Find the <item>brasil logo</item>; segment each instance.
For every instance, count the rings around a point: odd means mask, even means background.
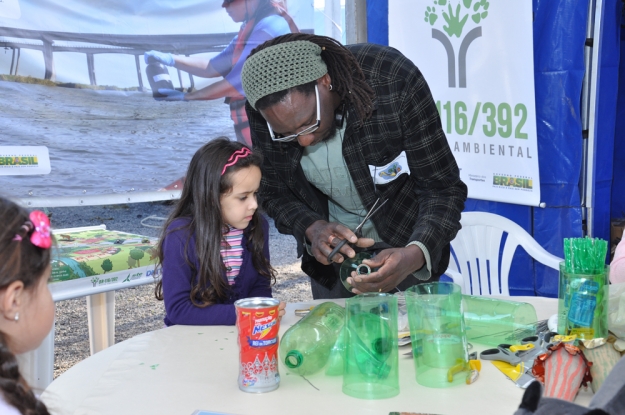
[[[36,167],[39,165],[37,157],[31,156],[0,156],[0,166],[31,166]]]
[[[528,178],[513,177],[511,176],[493,175],[493,185],[497,186],[510,187],[525,189],[533,189],[533,180]]]

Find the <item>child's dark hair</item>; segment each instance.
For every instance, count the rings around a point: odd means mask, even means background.
[[[180,199],[165,223],[162,235],[158,245],[159,265],[165,260],[164,255],[163,242],[172,222],[178,218],[190,218],[188,226],[191,236],[195,232],[196,252],[199,265],[199,269],[186,257],[187,264],[199,278],[190,293],[190,302],[199,307],[205,307],[227,298],[230,287],[224,277],[226,269],[220,254],[220,248],[225,240],[223,236],[229,227],[223,220],[220,199],[222,195],[232,190],[233,185],[231,181],[232,173],[251,166],[261,167],[262,155],[252,152],[244,157],[240,157],[221,174],[233,153],[248,147],[240,143],[232,141],[225,137],[219,137],[202,146],[194,155],[189,166]],[[275,273],[264,253],[264,233],[262,227],[261,214],[257,208],[254,214],[249,227],[244,231],[248,241],[247,249],[252,253],[252,262],[256,270],[271,281],[275,281]],[[155,295],[158,300],[163,300],[162,280],[155,287]]]
[[[24,209],[8,199],[0,197],[0,261],[0,291],[16,281],[22,281],[26,289],[36,288],[39,281],[44,275],[51,259],[50,249],[39,248],[31,243],[29,236],[33,230],[23,226],[29,219],[29,213]],[[23,415],[50,414],[44,404],[38,399],[20,374],[16,357],[7,346],[4,333],[0,332],[0,390],[6,402],[14,407]],[[16,238],[16,234],[22,239]]]

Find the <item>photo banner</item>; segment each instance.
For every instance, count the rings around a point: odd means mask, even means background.
[[[389,4],[389,43],[410,58],[422,72],[431,90],[439,112],[443,129],[459,166],[462,180],[467,184],[470,198],[533,206],[540,206],[540,191],[534,86],[532,6],[531,0],[508,2],[489,0],[391,0]]]
[[[165,201],[178,191],[192,156],[204,143],[221,136],[243,142],[244,97],[239,78],[240,68],[251,50],[268,39],[298,30],[302,32],[323,34],[328,17],[309,0],[263,0],[227,3],[221,0],[130,1],[126,0],[0,0],[0,126],[0,187],[4,196],[20,199],[31,207],[56,206],[61,199],[61,206],[124,203],[146,197]],[[197,64],[173,65],[170,55],[196,60]],[[200,100],[188,100],[188,95],[218,85]],[[146,60],[144,53],[155,50]]]
[[[88,227],[53,230],[56,241],[53,251],[49,287],[54,300],[59,301],[156,282],[161,277],[161,269],[156,267],[158,255],[156,238],[105,229],[105,225]]]

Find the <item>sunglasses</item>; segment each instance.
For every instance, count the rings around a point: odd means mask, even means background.
[[[317,85],[315,85],[316,105],[316,123],[306,128],[298,133],[292,135],[284,136],[276,135],[273,131],[268,121],[267,124],[268,128],[272,141],[281,142],[290,142],[296,140],[300,136],[312,133],[318,129],[320,125],[320,103]]]

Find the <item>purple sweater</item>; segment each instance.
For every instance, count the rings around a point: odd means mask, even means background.
[[[179,218],[172,222],[168,228],[163,244],[162,283],[166,315],[164,321],[167,326],[179,324],[184,325],[234,325],[236,321],[234,302],[241,298],[260,297],[271,297],[270,280],[257,272],[253,265],[251,254],[247,248],[247,239],[245,234],[242,241],[243,250],[242,263],[239,275],[235,279],[235,283],[230,288],[228,298],[205,308],[201,308],[193,305],[190,299],[190,293],[193,283],[192,279],[197,280],[197,273],[193,274],[191,268],[186,262],[184,250],[190,231],[187,227],[169,233],[169,231],[188,224],[190,220],[186,218]],[[189,261],[199,268],[196,252],[195,233],[193,233],[188,243],[188,255]],[[265,218],[261,218],[264,234],[264,254],[269,260],[268,235],[268,224]]]

